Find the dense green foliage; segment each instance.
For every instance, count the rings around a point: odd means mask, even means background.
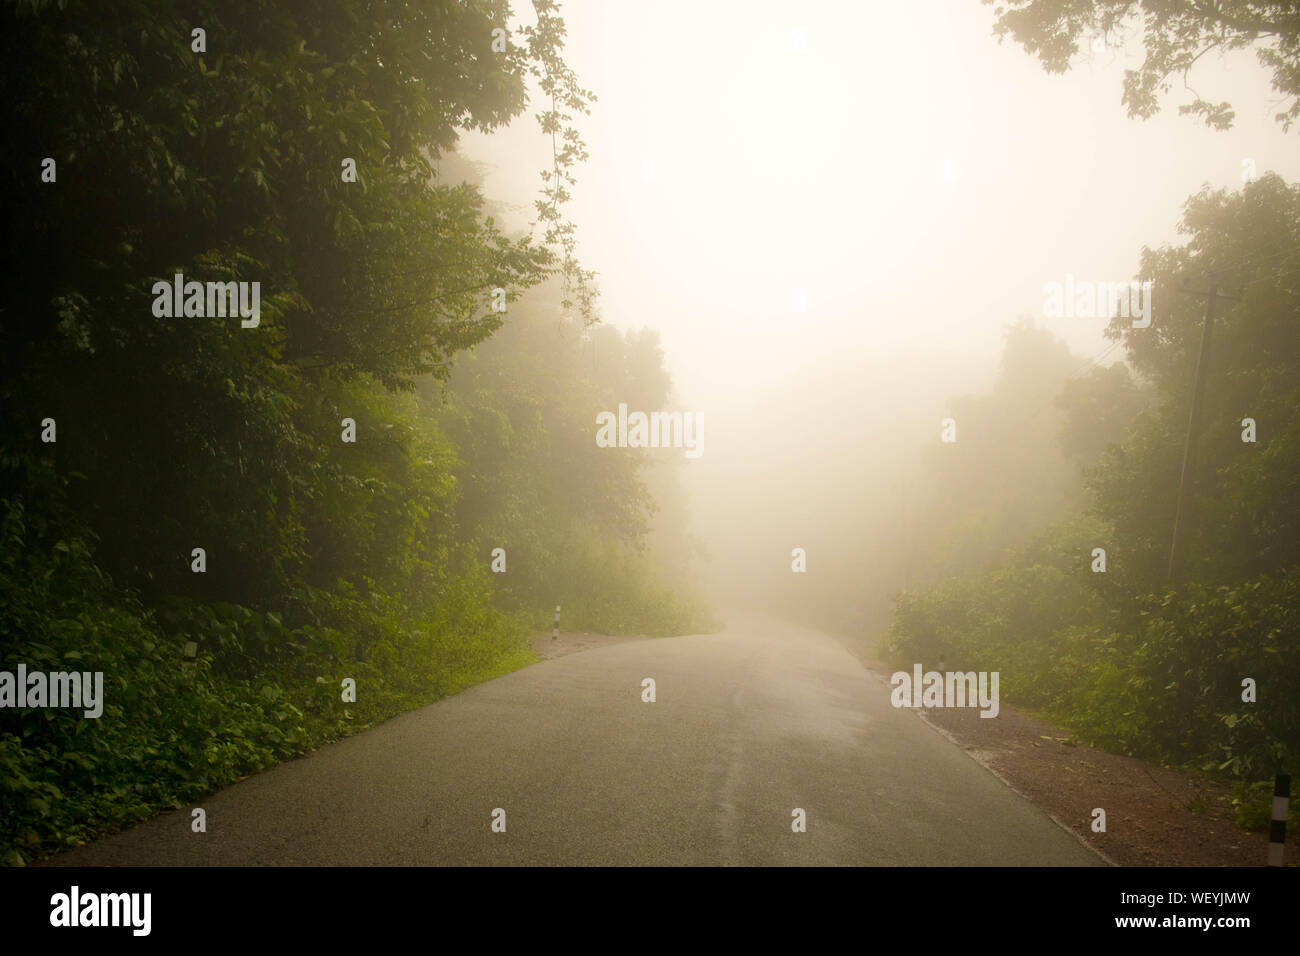
[[[613,454],[593,442],[594,413],[627,402],[633,408],[665,408],[673,403],[657,335],[647,330],[626,335],[607,327],[586,328],[559,315],[554,286],[547,286],[512,307],[505,327],[456,366],[436,417],[460,449],[461,463],[455,473],[461,492],[454,512],[461,535],[486,562],[493,548],[504,548],[508,562],[500,592],[500,605],[529,615],[535,625],[550,627],[553,606],[560,605],[565,629],[662,635],[714,627],[706,609],[690,594],[683,575],[653,555],[647,545],[657,504],[647,480],[657,477],[660,497],[674,497],[680,453],[665,449],[623,449]],[[681,536],[681,525],[673,525],[670,536]]]
[[[187,800],[278,760],[533,660],[526,633],[558,603],[570,605],[564,626],[669,633],[699,626],[701,609],[666,592],[642,546],[653,504],[637,474],[648,460],[595,453],[593,401],[609,402],[581,371],[586,335],[626,345],[620,333],[591,328],[595,290],[576,262],[562,203],[583,149],[568,120],[590,100],[559,56],[565,30],[548,0],[534,0],[536,22],[496,52],[491,31],[512,21],[502,0],[430,2],[116,4],[112,15],[76,1],[6,3],[0,15],[6,98],[4,190],[9,211],[0,416],[0,669],[104,671],[106,704],[100,719],[61,709],[0,711],[0,857],[11,863],[57,850],[102,829]],[[550,102],[538,117],[558,146],[537,208],[543,239],[506,235],[451,150],[461,129],[492,131],[525,110],[530,77]],[[261,282],[261,324],[243,329],[238,318],[157,317],[151,287],[179,272],[189,280]],[[610,362],[608,375],[655,373],[666,384],[654,349],[635,363]],[[508,574],[489,573],[489,551],[508,549]],[[41,182],[43,157],[57,161],[57,180]],[[508,312],[491,310],[492,289],[505,289]],[[187,673],[182,647],[197,643],[197,664]],[[42,442],[43,419],[56,421],[57,442]],[[206,30],[206,53],[192,50],[194,27]],[[356,702],[342,700],[342,679],[356,680]],[[191,549],[206,549],[206,571],[196,574]],[[344,418],[355,421],[356,442],[342,441]],[[357,182],[340,175],[347,158],[356,160]],[[520,298],[551,276],[543,295]]]
[[[436,598],[416,607],[408,596],[340,588],[335,593],[304,588],[279,612],[235,604],[174,599],[148,609],[131,593],[115,587],[95,562],[86,538],[69,537],[12,502],[6,507],[0,544],[0,599],[6,663],[22,662],[31,670],[99,669],[105,676],[103,715],[86,720],[78,710],[9,711],[0,730],[0,840],[9,864],[83,841],[109,823],[126,823],[190,799],[291,756],[530,661],[521,625],[491,608],[486,572],[469,570],[444,582]],[[203,648],[191,674],[186,674],[180,646],[188,638]],[[339,689],[345,676],[358,682],[357,701],[343,706]]]
[[[1007,551],[929,588],[900,595],[888,643],[897,659],[1000,672],[1005,699],[1050,713],[1086,738],[1135,754],[1257,781],[1300,769],[1300,483],[1300,303],[1300,190],[1271,174],[1235,193],[1206,190],[1188,200],[1182,227],[1187,244],[1143,252],[1141,277],[1153,281],[1156,320],[1149,329],[1131,329],[1128,319],[1113,318],[1108,334],[1126,348],[1128,364],[1094,369],[1068,383],[1059,396],[1061,450],[1038,445],[1038,458],[1017,462],[976,430],[965,429],[967,468],[945,461],[935,470],[941,496],[970,495],[969,478],[999,455],[1002,487],[1031,488],[1042,465],[1063,453],[1086,465],[1086,504],[1040,526],[1030,542],[981,527],[958,529],[990,553],[1000,541]],[[1212,336],[1181,579],[1167,580],[1168,559],[1194,374],[1209,290],[1221,293]],[[975,493],[987,509],[1006,502],[1007,492],[991,487]],[[1092,571],[1094,547],[1107,550],[1106,573]],[[1242,701],[1245,678],[1257,682],[1257,701]],[[1247,417],[1255,421],[1257,441],[1242,441]]]

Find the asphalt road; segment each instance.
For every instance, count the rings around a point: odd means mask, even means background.
[[[209,831],[192,833],[189,812],[173,812],[50,861],[67,865],[266,865],[595,864],[1102,865],[1101,859],[910,711],[891,708],[888,687],[831,637],[777,622],[751,621],[717,634],[628,642],[556,658],[498,678],[224,789],[203,801]],[[642,679],[655,679],[657,701],[642,702]],[[806,811],[806,833],[792,832],[793,809]],[[492,832],[495,808],[505,810],[506,832]]]

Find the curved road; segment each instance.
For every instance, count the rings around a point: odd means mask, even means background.
[[[545,661],[481,685],[224,789],[205,800],[208,833],[191,833],[189,812],[173,812],[50,861],[62,865],[798,864],[911,865],[1104,865],[1100,858],[908,710],[890,707],[889,688],[830,636],[782,623],[758,619],[716,634],[627,642]],[[792,809],[806,810],[807,832],[792,833]],[[643,703],[641,681],[656,680],[657,702]],[[495,807],[506,810],[506,832],[490,829]]]

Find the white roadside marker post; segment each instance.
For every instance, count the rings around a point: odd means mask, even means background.
[[[1283,863],[1286,828],[1289,807],[1290,785],[1290,775],[1280,774],[1276,776],[1271,821],[1268,865],[1282,867]]]

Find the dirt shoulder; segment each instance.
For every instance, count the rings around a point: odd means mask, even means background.
[[[919,717],[953,740],[971,756],[1114,863],[1127,866],[1264,866],[1268,855],[1268,834],[1247,832],[1234,824],[1230,785],[1192,773],[1107,752],[1075,742],[1070,732],[1002,703],[997,719],[980,718],[978,708],[936,708],[917,712]],[[849,647],[886,685],[893,670],[859,648]],[[1300,835],[1288,833],[1286,862],[1300,861]],[[1091,831],[1094,807],[1106,810],[1106,833]]]

